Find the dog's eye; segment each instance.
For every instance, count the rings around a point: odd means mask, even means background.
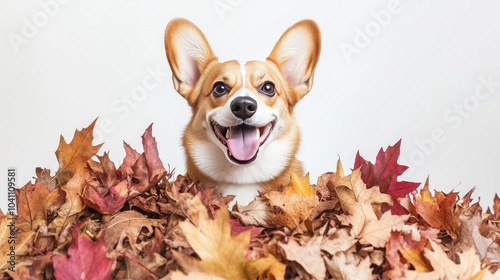
[[[215,97],[219,97],[223,95],[228,94],[230,91],[230,87],[224,83],[219,81],[220,82],[216,82],[213,87],[212,93]]]
[[[268,82],[263,83],[260,88],[260,92],[266,95],[271,97],[275,95],[276,91],[275,86],[273,83],[268,81]]]

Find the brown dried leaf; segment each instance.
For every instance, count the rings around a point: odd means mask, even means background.
[[[392,199],[390,195],[381,193],[378,187],[374,187],[367,189],[365,184],[361,178],[360,168],[355,170],[349,175],[345,177],[344,172],[340,159],[337,163],[337,170],[332,182],[336,190],[344,211],[350,213],[355,210],[351,208],[358,204],[366,204],[373,205],[375,208],[377,216],[381,215],[380,207],[382,203],[392,204]]]
[[[213,220],[209,218],[207,210],[197,195],[190,203],[195,209],[199,209],[196,214],[191,212],[190,217],[192,222],[186,221],[180,222],[179,224],[189,243],[201,260],[198,260],[181,253],[173,252],[176,259],[181,266],[187,273],[198,272],[202,272],[228,279],[254,279],[261,275],[268,272],[274,262],[263,262],[258,260],[247,260],[246,255],[249,248],[250,238],[250,231],[243,232],[236,235],[232,235],[230,226],[229,211],[224,208],[220,209],[216,214]],[[283,276],[284,274],[284,265],[283,267]]]
[[[316,236],[308,241],[307,243],[302,246],[296,241],[291,238],[287,244],[278,244],[284,250],[287,260],[296,262],[301,265],[304,270],[316,279],[324,279],[326,276],[326,268],[323,260],[321,254],[321,250],[322,236]]]
[[[135,211],[124,211],[118,213],[112,217],[108,223],[104,225],[106,232],[105,239],[106,246],[109,250],[114,249],[121,251],[125,246],[123,243],[125,238],[127,238],[132,250],[135,252],[137,249],[135,246],[140,235],[147,236],[151,236],[154,231],[153,227],[160,227],[165,220],[159,219],[153,219],[146,216]]]
[[[68,144],[61,134],[59,146],[56,152],[56,156],[59,163],[59,167],[55,177],[57,180],[59,185],[62,185],[69,181],[75,174],[86,168],[86,162],[96,155],[102,144],[95,146],[92,145],[93,137],[92,133],[97,119],[88,126],[80,131],[76,130],[72,141]]]
[[[382,214],[381,218],[378,219],[371,205],[367,204],[354,203],[353,205],[350,205],[351,215],[339,215],[339,219],[343,225],[352,225],[351,233],[354,237],[359,238],[359,242],[366,245],[370,244],[376,247],[380,248],[384,247],[387,242],[390,238],[390,232],[394,230],[400,230],[409,216],[407,215],[399,216],[401,215],[393,215],[388,211]]]
[[[333,279],[372,279],[372,270],[370,267],[371,263],[369,257],[362,259],[357,258],[353,257],[351,253],[339,252],[330,259],[324,257],[327,269],[329,273]],[[351,255],[348,259],[347,254]]]
[[[18,230],[24,231],[37,230],[40,225],[45,224],[45,209],[44,204],[45,200],[39,198],[46,198],[49,193],[49,189],[45,184],[41,183],[32,184],[30,181],[24,187],[15,190],[17,201],[17,208],[18,218],[16,222]]]
[[[17,263],[21,257],[27,255],[30,249],[29,250],[28,244],[32,242],[36,233],[35,231],[16,232],[16,217],[9,215],[4,215],[0,211],[0,271],[7,268],[11,267],[15,270]]]

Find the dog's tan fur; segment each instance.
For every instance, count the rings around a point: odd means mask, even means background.
[[[165,36],[166,53],[173,75],[174,88],[185,98],[192,109],[192,117],[184,132],[183,143],[186,152],[187,172],[190,177],[198,180],[208,187],[215,186],[229,188],[224,194],[230,194],[236,189],[251,185],[260,190],[269,190],[288,183],[291,171],[303,175],[302,163],[295,158],[300,144],[300,131],[294,116],[294,107],[312,88],[314,72],[320,54],[320,33],[316,24],[310,20],[300,21],[288,29],[281,37],[265,62],[253,61],[242,63],[235,60],[219,62],[201,31],[190,21],[183,19],[174,19],[167,26]],[[239,96],[250,96],[260,104],[255,115],[247,121],[251,125],[261,128],[270,119],[275,118],[275,125],[256,154],[256,160],[247,164],[237,164],[229,159],[224,150],[224,144],[217,141],[210,126],[211,118],[229,122],[225,126],[237,125],[242,122],[228,113],[227,104]],[[222,82],[232,90],[223,96],[217,97],[212,94],[216,82]],[[267,82],[274,84],[276,95],[270,96],[260,93],[258,87]],[[252,199],[247,196],[246,201]]]

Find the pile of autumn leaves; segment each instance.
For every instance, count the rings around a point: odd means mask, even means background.
[[[374,165],[357,154],[353,171],[347,176],[339,160],[336,171],[319,176],[316,186],[309,184],[309,178],[292,175],[290,184],[262,194],[247,206],[226,207],[232,198],[216,195],[213,189],[205,189],[179,174],[175,180],[162,164],[150,126],[142,137],[144,152],[140,154],[125,143],[126,156],[118,169],[106,154],[96,156],[100,146],[92,146],[94,121],[89,127],[75,133],[73,140],[68,145],[62,136],[56,154],[60,167],[53,176],[49,170],[37,168],[35,184],[29,183],[17,191],[18,214],[16,224],[16,272],[8,271],[7,254],[9,250],[7,226],[9,217],[0,212],[0,269],[3,276],[18,279],[302,279],[500,279],[500,199],[495,195],[493,210],[483,211],[478,203],[472,203],[470,192],[460,198],[458,193],[429,192],[428,182],[417,192],[419,184],[396,180],[408,168],[397,164],[400,142],[379,153]]]

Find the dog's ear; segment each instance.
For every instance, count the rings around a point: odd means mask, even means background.
[[[319,58],[321,46],[321,38],[320,31],[316,23],[311,20],[302,20],[287,29],[278,41],[267,59],[276,64],[296,94],[294,103],[298,102],[301,98],[309,92],[312,86],[315,67]]]
[[[203,70],[210,62],[217,59],[210,47],[204,35],[197,26],[188,20],[181,18],[177,18],[170,21],[165,30],[165,48],[168,61],[172,70],[174,87],[187,101],[191,105],[197,97],[190,95],[191,91],[198,81]]]

